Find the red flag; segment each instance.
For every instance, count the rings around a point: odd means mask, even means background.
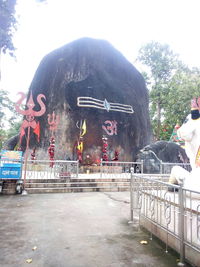
[[[37,136],[37,140],[39,143],[40,139],[40,126],[39,122],[38,122],[35,129],[34,128],[34,132]]]

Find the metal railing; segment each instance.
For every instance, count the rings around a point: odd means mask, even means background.
[[[130,178],[130,174],[131,172],[138,173],[145,173],[170,174],[173,167],[175,166],[179,166],[187,170],[187,171],[191,171],[191,167],[189,163],[167,163],[160,161],[159,161],[155,167],[152,163],[151,167],[150,164],[153,162],[149,162],[149,167],[148,165],[147,167],[148,163],[143,161],[133,162],[129,162],[111,161],[105,162],[107,161],[101,161],[101,164],[99,169],[100,173],[100,175],[102,178],[110,176],[117,178],[117,177],[121,178],[122,177],[126,178]],[[148,172],[151,170],[153,172]]]
[[[51,162],[53,161],[45,160],[28,160],[27,163],[26,175],[26,179],[53,179],[62,178],[64,179],[78,177],[79,169],[79,163],[76,161],[66,161],[58,160]],[[24,178],[24,165],[23,163],[22,178]]]
[[[174,165],[179,166],[187,170],[187,171],[191,171],[191,167],[189,163],[172,163],[164,162],[160,160],[149,159],[144,161],[142,159],[141,163],[142,161],[142,171],[140,171],[140,173],[144,173],[159,174],[159,173],[162,174],[170,173]]]
[[[190,172],[191,170],[191,165],[188,163],[166,163],[161,161],[160,166],[160,173],[163,174],[167,174],[171,173],[172,168],[175,166],[179,166],[185,169]]]
[[[130,215],[132,222],[137,220],[139,225],[141,225],[147,229],[150,233],[150,240],[153,235],[157,235],[166,245],[166,253],[168,250],[168,245],[180,253],[180,259],[179,266],[183,266],[185,259],[199,267],[200,265],[200,259],[199,255],[200,251],[200,192],[189,190],[185,188],[164,182],[167,179],[167,175],[136,174],[132,173],[131,178],[131,184],[130,189],[131,203],[130,207],[131,211]]]
[[[130,179],[131,175],[130,174],[132,170],[135,173],[149,173],[150,169],[152,172],[150,173],[166,174],[170,174],[172,167],[176,165],[180,166],[184,168],[189,171],[191,170],[190,164],[174,163],[165,163],[161,161],[157,162],[155,166],[152,161],[145,162],[144,161],[132,162],[110,161],[101,161],[99,165],[80,166],[79,161],[69,161],[57,160],[53,161],[45,160],[28,160],[27,163],[27,175],[26,175],[28,179],[32,178],[39,179],[37,178],[45,179],[45,178],[49,179],[58,178],[62,176],[64,177],[67,176],[67,173],[70,173],[72,177],[84,176],[86,174],[92,174],[96,178],[123,178]],[[1,166],[4,162],[4,160],[0,160]],[[10,162],[18,162],[13,160]],[[24,164],[23,165],[23,171],[24,169]]]
[[[101,161],[100,165],[79,166],[78,161],[67,161],[57,160],[53,161],[45,160],[28,160],[27,165],[27,175],[26,175],[28,179],[33,178],[37,179],[39,178],[43,179],[47,178],[48,179],[58,178],[62,176],[67,176],[67,173],[70,173],[72,177],[84,176],[86,174],[92,174],[96,178],[123,178],[130,179],[131,175],[130,174],[132,170],[135,173],[149,173],[150,169],[152,172],[150,173],[169,174],[173,166],[177,165],[182,167],[189,171],[191,170],[190,164],[172,163],[165,163],[161,161],[155,166],[149,162],[144,161],[134,162],[109,161]],[[5,161],[0,160],[1,166]],[[10,162],[15,162],[14,160]],[[23,168],[24,170],[24,163]]]
[[[107,177],[114,178],[126,178],[130,179],[131,175],[131,171],[132,171],[136,173],[143,172],[143,162],[129,162],[111,161],[101,161],[100,170],[100,177],[103,178],[109,178]]]

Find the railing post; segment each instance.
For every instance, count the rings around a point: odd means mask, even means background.
[[[180,247],[180,262],[176,265],[180,266],[184,266],[185,251],[184,238],[184,206],[183,190],[183,186],[181,183],[179,190],[179,219],[178,223],[179,229]]]
[[[161,160],[160,162],[160,174],[162,174],[163,170],[163,165]]]
[[[145,161],[141,160],[141,172],[143,175],[144,171],[144,162]]]
[[[79,171],[80,165],[78,160],[76,164],[77,164],[77,170],[76,175],[78,179],[79,176]]]
[[[132,168],[131,167],[131,172],[130,187],[130,219],[129,223],[133,223],[133,174],[134,172]]]
[[[101,157],[100,166],[100,178],[102,178],[102,159]]]
[[[137,188],[136,179],[134,179],[134,175],[137,175],[135,174],[134,173],[134,168],[132,168],[131,172],[130,189],[130,221],[128,223],[132,225],[138,232],[139,228],[139,220],[137,216],[136,218],[136,213],[138,210],[138,192]]]

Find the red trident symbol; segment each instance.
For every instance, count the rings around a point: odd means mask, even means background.
[[[20,147],[21,145],[22,138],[25,134],[25,129],[28,128],[26,143],[25,157],[24,158],[25,162],[24,179],[24,183],[23,188],[24,186],[23,194],[27,194],[25,190],[26,176],[27,164],[28,154],[30,139],[30,133],[31,127],[37,135],[39,141],[40,131],[39,126],[39,122],[37,123],[36,124],[35,117],[39,117],[43,115],[46,111],[46,107],[42,100],[47,98],[42,94],[37,95],[37,101],[40,107],[40,111],[35,111],[32,109],[36,106],[33,100],[32,93],[31,93],[26,105],[27,109],[24,110],[20,108],[20,106],[25,98],[27,98],[25,94],[20,92],[21,96],[21,97],[17,102],[15,106],[17,112],[25,116],[25,118],[22,123],[20,133]]]
[[[27,148],[29,146],[30,130],[31,127],[34,131],[34,133],[38,136],[38,140],[39,142],[40,133],[40,129],[39,122],[37,122],[35,121],[35,117],[39,117],[43,115],[45,113],[46,109],[45,105],[42,100],[42,98],[45,99],[47,98],[42,94],[39,94],[37,97],[37,101],[40,107],[40,110],[38,111],[34,111],[33,109],[35,106],[35,104],[33,100],[32,93],[31,93],[26,105],[27,107],[28,108],[24,110],[20,108],[20,106],[25,98],[26,98],[26,95],[23,93],[21,92],[17,94],[21,94],[21,98],[16,102],[15,107],[16,111],[21,114],[25,116],[25,118],[22,123],[20,131],[20,135],[19,146],[21,146],[22,137],[25,135],[25,129],[28,128],[27,144]]]
[[[51,136],[53,136],[55,131],[56,131],[57,127],[59,123],[59,116],[57,115],[55,115],[54,111],[52,114],[48,114],[48,123],[50,127],[49,128],[50,132],[51,130]]]

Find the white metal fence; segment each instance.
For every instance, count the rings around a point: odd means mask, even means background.
[[[135,174],[133,173],[131,177],[131,221],[134,221],[135,217],[139,216],[138,224],[147,228],[151,235],[156,235],[166,243],[166,253],[169,245],[180,253],[180,260],[179,264],[181,267],[184,263],[185,259],[192,263],[196,266],[200,266],[200,192],[192,191],[185,188],[164,182],[168,176],[162,175],[153,175]]]
[[[142,162],[129,162],[111,161],[101,161],[100,170],[100,177],[103,178],[131,178],[131,171],[133,171],[136,173],[143,172],[143,166]]]
[[[92,174],[96,178],[123,178],[130,179],[131,175],[131,171],[135,173],[149,173],[150,169],[153,173],[166,174],[170,174],[172,167],[176,165],[180,166],[186,169],[186,170],[190,170],[190,164],[172,163],[165,163],[161,161],[159,163],[155,169],[153,169],[153,165],[149,167],[143,161],[137,162],[131,162],[109,161],[101,161],[100,165],[88,165],[82,166],[76,161],[69,161],[57,160],[53,161],[47,160],[28,160],[26,167],[23,162],[23,166],[22,179],[24,176],[24,171],[26,168],[26,175],[27,179],[54,179],[68,177],[70,176],[76,178],[80,177],[80,178],[86,174]],[[5,161],[0,160],[1,166]]]
[[[26,179],[52,179],[65,178],[69,178],[78,177],[79,167],[79,165],[77,161],[66,161],[58,160],[51,162],[53,161],[43,160],[35,160],[33,161],[29,160],[27,161],[26,172]],[[22,179],[24,176],[25,168],[25,164],[23,164]]]

